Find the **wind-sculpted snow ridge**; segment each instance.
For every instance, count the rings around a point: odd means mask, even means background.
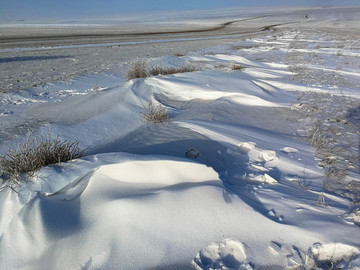
[[[288,213],[282,212],[285,222],[276,221],[277,209],[262,214],[260,197],[246,187],[248,195],[234,193],[225,188],[213,169],[198,163],[168,156],[148,157],[115,153],[91,156],[78,161],[76,165],[57,169],[48,167],[39,172],[39,180],[21,189],[18,195],[6,189],[1,195],[4,202],[1,206],[2,217],[0,250],[2,258],[0,265],[2,269],[45,269],[50,265],[54,269],[144,269],[162,265],[184,265],[204,246],[192,262],[196,269],[253,269],[263,265],[274,265],[292,267],[303,265],[323,265],[333,263],[344,265],[358,265],[359,248],[341,243],[320,245],[317,241],[328,241],[322,231],[323,225],[331,232],[344,230],[344,224],[336,224],[331,216],[314,205],[308,205]],[[221,243],[208,245],[210,239],[223,239],[226,236],[242,240],[224,239]],[[313,221],[306,226],[297,220],[296,211],[308,222]],[[354,228],[347,226],[348,232],[355,233]],[[314,215],[320,218],[314,222]]]
[[[330,46],[334,36],[320,31],[332,21],[319,11],[301,15],[304,24],[278,27],[276,31],[226,45],[210,48],[182,56],[164,56],[147,60],[147,64],[167,68],[194,65],[198,71],[126,81],[121,77],[100,75],[33,89],[25,93],[7,93],[2,95],[0,153],[4,153],[26,138],[26,129],[34,129],[34,135],[47,133],[49,129],[61,139],[80,142],[80,148],[86,148],[88,156],[67,163],[51,165],[37,171],[31,180],[13,189],[5,188],[0,192],[0,269],[208,269],[360,269],[360,245],[358,240],[360,217],[358,199],[341,194],[342,188],[331,192],[323,187],[328,180],[315,149],[300,130],[313,122],[302,116],[300,108],[319,110],[310,104],[301,104],[297,97],[312,92],[325,93],[340,100],[347,94],[357,102],[358,92],[355,69],[359,64],[358,59],[345,56],[357,52],[355,39],[343,54],[330,54],[320,46]],[[346,125],[344,119],[323,121],[328,126],[335,122],[334,138],[354,138],[358,108],[354,107]],[[162,123],[143,123],[144,105],[148,102],[165,107],[169,120]],[[324,84],[323,77],[317,85],[312,77],[308,84],[303,80],[313,72],[325,76],[329,70],[340,77],[333,76]],[[354,166],[341,181],[358,183],[359,175]],[[318,65],[314,69],[315,53],[321,54],[324,75]],[[332,27],[338,29],[344,22],[342,17]],[[336,62],[345,72],[326,64]],[[303,51],[305,47],[314,54],[308,55]],[[234,65],[242,65],[242,70],[233,69]],[[349,153],[357,150],[354,144]],[[296,41],[303,45],[297,49]],[[343,183],[337,182],[336,189]]]

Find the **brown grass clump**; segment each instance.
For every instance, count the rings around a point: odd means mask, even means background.
[[[245,69],[245,67],[239,64],[235,64],[232,66],[232,70],[237,70],[241,71]]]
[[[127,76],[128,80],[139,78],[144,78],[148,77],[147,69],[145,60],[140,60],[130,64],[130,67],[127,73]]]
[[[33,176],[36,171],[41,168],[51,164],[59,164],[74,159],[85,156],[85,152],[79,149],[78,142],[66,141],[61,141],[58,137],[52,138],[50,132],[49,135],[44,135],[37,138],[30,135],[25,143],[19,143],[17,149],[13,150],[9,150],[9,152],[3,156],[0,156],[0,167],[2,175],[8,177],[15,182],[17,182],[23,174]]]
[[[185,53],[183,52],[176,52],[172,55],[179,57],[185,56]]]
[[[173,67],[169,67],[165,68],[163,67],[155,66],[150,69],[149,72],[151,76],[164,75],[169,75],[179,73],[193,72],[197,70],[196,69],[195,67],[188,66],[177,68]]]
[[[129,80],[137,78],[144,78],[152,76],[163,75],[169,75],[173,74],[180,73],[192,72],[198,70],[194,67],[190,66],[180,67],[181,68],[170,67],[165,67],[155,66],[148,68],[146,64],[146,61],[142,60],[134,62],[130,65],[130,67],[127,74],[128,81]]]
[[[145,122],[160,123],[166,122],[169,118],[166,108],[162,105],[160,104],[156,105],[155,106],[151,100],[149,101],[148,101],[146,105],[144,105],[143,121]]]

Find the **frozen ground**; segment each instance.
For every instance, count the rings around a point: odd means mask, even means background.
[[[260,9],[250,10],[239,9],[213,12],[171,14],[148,16],[115,19],[108,21],[103,20],[70,22],[61,22],[53,24],[40,23],[36,24],[6,24],[0,25],[0,78],[0,92],[29,89],[39,85],[45,85],[50,82],[68,80],[85,74],[108,73],[122,75],[127,63],[137,58],[147,58],[178,54],[186,54],[187,52],[209,47],[237,41],[257,34],[266,27],[274,24],[303,21],[304,11],[297,9],[272,11]],[[231,23],[225,27],[225,23]]]
[[[13,189],[5,188],[0,192],[0,269],[66,269],[360,269],[359,153],[360,89],[359,71],[360,65],[359,8],[324,8],[318,9],[269,11],[257,10],[252,13],[237,13],[205,14],[195,29],[207,29],[231,21],[239,21],[216,30],[196,32],[174,25],[163,30],[183,33],[149,34],[154,30],[129,37],[134,44],[126,45],[128,37],[119,32],[109,40],[95,31],[93,42],[78,37],[73,45],[64,39],[49,40],[43,37],[27,42],[16,36],[7,45],[1,41],[0,60],[2,81],[0,97],[0,153],[4,154],[26,138],[30,130],[35,134],[48,133],[49,129],[63,139],[77,141],[89,152],[87,157],[60,166],[54,165],[42,169],[29,181]],[[149,66],[179,67],[192,64],[200,71],[126,81],[124,76],[130,61],[145,57]],[[158,124],[144,123],[141,118],[147,99],[166,107],[170,117],[169,122]],[[57,29],[73,35],[73,28]],[[195,153],[195,159],[187,158],[189,152]],[[133,34],[140,29],[132,27]]]

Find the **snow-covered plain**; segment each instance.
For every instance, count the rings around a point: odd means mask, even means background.
[[[65,164],[49,166],[38,171],[30,181],[13,189],[5,188],[0,192],[0,269],[283,269],[360,269],[359,189],[346,196],[323,188],[326,177],[315,156],[315,151],[301,135],[305,126],[314,122],[300,114],[298,97],[309,91],[351,98],[353,109],[358,113],[359,97],[360,42],[358,38],[360,8],[327,8],[296,13],[298,21],[255,33],[252,37],[237,35],[237,41],[190,52],[183,56],[166,55],[148,60],[147,64],[169,67],[194,66],[200,71],[126,81],[124,77],[107,74],[88,75],[69,81],[50,83],[20,92],[0,93],[0,153],[4,154],[25,139],[31,129],[34,135],[51,132],[62,139],[79,141],[89,154],[85,157]],[[149,100],[167,107],[170,118],[166,123],[154,124],[142,122],[143,106]],[[360,181],[357,160],[343,183]],[[259,29],[268,23],[250,21],[251,27]],[[191,151],[199,156],[195,159],[188,159],[184,153]],[[356,131],[342,138],[360,138]],[[343,127],[336,131],[345,134],[351,128]],[[355,114],[355,126],[359,127],[359,119]],[[245,67],[238,71],[233,65]]]

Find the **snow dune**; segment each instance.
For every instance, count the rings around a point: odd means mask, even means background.
[[[292,110],[286,105],[291,96],[277,87],[270,92],[253,83],[263,77],[263,73],[202,71],[193,73],[134,80],[95,94],[76,96],[54,104],[39,104],[28,111],[31,116],[52,123],[52,130],[64,137],[76,136],[94,154],[63,167],[51,166],[40,171],[35,181],[19,188],[19,198],[10,190],[3,191],[1,243],[1,269],[45,269],[50,265],[55,269],[147,269],[158,266],[185,265],[205,269],[218,265],[252,268],[264,265],[293,266],[306,264],[305,256],[314,244],[342,241],[343,245],[357,243],[353,237],[358,229],[352,225],[345,224],[339,216],[347,205],[345,200],[326,196],[327,208],[315,204],[322,190],[321,173],[311,158],[312,150],[292,136],[290,127]],[[172,120],[168,123],[154,125],[141,123],[141,105],[148,97],[169,107]],[[194,161],[185,158],[185,152],[193,147],[201,155]],[[319,246],[317,256],[322,258],[326,248]],[[224,61],[224,55],[212,56],[213,60]],[[359,250],[353,247],[354,255],[347,259],[355,257]],[[131,152],[139,155],[122,154],[117,152]],[[300,188],[303,180],[306,189]],[[22,257],[14,260],[20,252]],[[287,180],[296,177],[295,182]],[[218,250],[218,246],[226,245]]]
[[[300,249],[311,246],[316,242],[328,241],[321,231],[323,227],[334,228],[333,221],[323,221],[320,228],[305,229],[300,226],[292,226],[276,220],[278,214],[274,209],[265,214],[255,210],[261,202],[247,202],[241,193],[235,194],[224,187],[216,172],[210,168],[194,162],[168,157],[147,157],[124,154],[103,154],[89,157],[68,168],[60,169],[54,172],[54,168],[46,168],[39,173],[39,178],[43,180],[30,185],[20,193],[20,201],[12,198],[16,203],[2,205],[2,213],[12,212],[4,216],[10,219],[2,232],[1,245],[2,269],[46,269],[51,265],[52,269],[142,269],[155,267],[161,265],[180,265],[190,261],[199,250],[210,242],[227,238],[239,239],[247,245],[240,250],[230,249],[230,253],[234,255],[233,264],[277,264],[279,259],[286,260],[281,254],[288,252],[293,248]],[[51,193],[52,182],[65,186]],[[207,265],[202,254],[201,259],[195,259],[196,264]],[[6,196],[15,197],[9,190],[5,190]],[[337,229],[344,228],[344,224],[338,224]],[[301,264],[301,259],[293,259],[296,263]],[[322,254],[323,247],[315,249]],[[357,248],[352,248],[352,252],[358,254]],[[273,243],[277,243],[277,249],[272,248]],[[219,255],[216,260],[227,257]],[[240,254],[246,251],[246,256]]]

